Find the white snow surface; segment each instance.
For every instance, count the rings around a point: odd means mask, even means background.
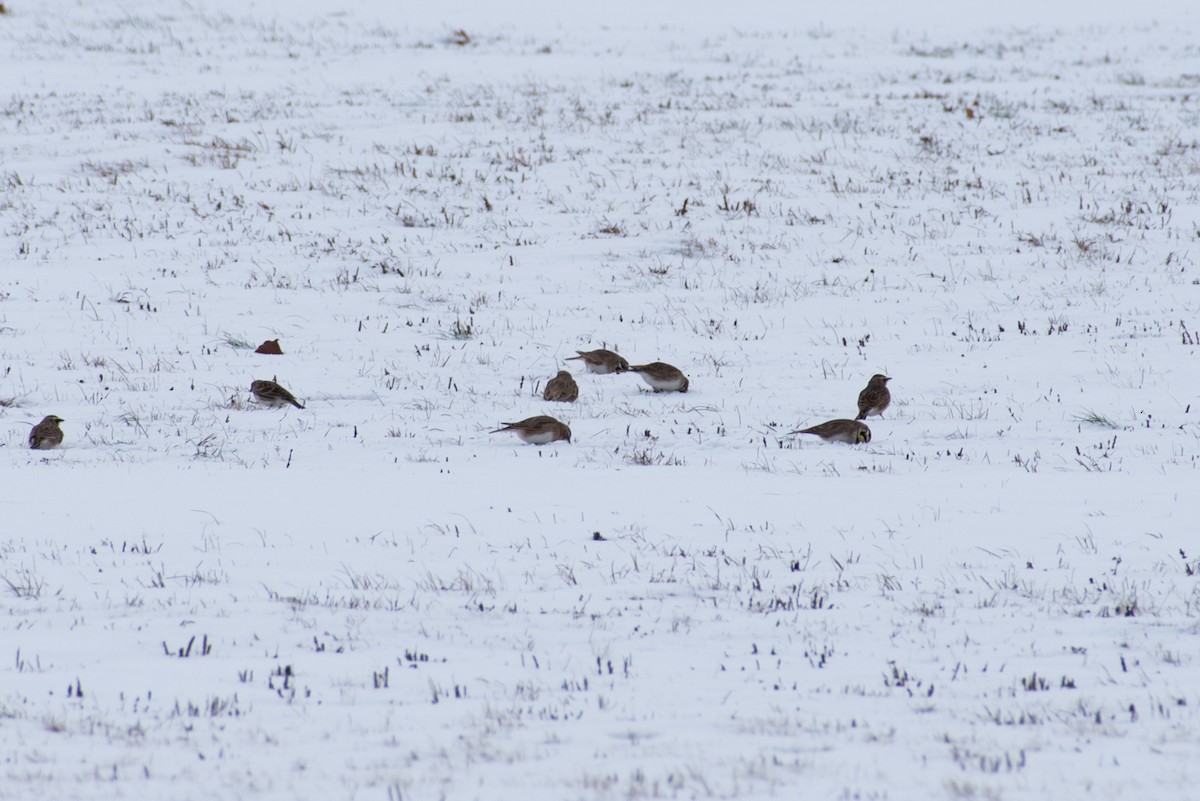
[[[1189,799],[1200,784],[1200,21],[1192,3],[821,4],[713,3],[391,3],[5,0],[0,38],[0,799]],[[894,400],[863,447],[788,435],[791,430],[855,413],[856,395],[874,372],[891,374]],[[691,392],[653,394],[636,375],[590,375],[564,358],[598,346],[684,369]],[[492,429],[540,413],[569,422],[575,441],[537,447]],[[248,383],[273,376],[307,403],[305,410],[257,408]],[[29,451],[29,426],[51,413],[65,418],[62,449]],[[543,383],[565,366],[581,384],[575,405],[541,401]],[[256,355],[252,347],[277,337],[285,355]]]

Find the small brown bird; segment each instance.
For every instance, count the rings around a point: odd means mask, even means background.
[[[259,403],[272,408],[276,408],[290,404],[304,410],[305,406],[299,403],[293,394],[273,380],[255,380],[251,383],[250,390]]]
[[[573,402],[577,400],[579,393],[579,387],[569,372],[561,369],[555,377],[549,380],[544,389],[543,398],[548,401]]]
[[[629,364],[627,360],[616,353],[605,349],[599,349],[591,351],[577,351],[578,357],[568,357],[568,360],[582,360],[589,372],[599,374],[621,373],[629,370]]]
[[[879,416],[887,409],[891,401],[891,395],[885,384],[892,378],[881,374],[875,374],[869,381],[867,386],[858,396],[858,412],[857,420],[862,420],[870,416]]]
[[[689,380],[677,367],[661,362],[654,362],[650,364],[629,366],[628,370],[639,373],[644,381],[653,388],[655,392],[674,391],[687,392],[689,387]]]
[[[64,435],[59,425],[64,420],[56,415],[49,415],[33,427],[29,436],[29,448],[34,449],[50,449],[60,446],[64,440]]]
[[[790,434],[814,434],[826,441],[834,441],[852,444],[869,443],[871,439],[871,432],[867,425],[856,420],[837,419],[829,421],[801,430],[790,432]]]
[[[516,422],[502,424],[502,428],[497,429],[489,433],[496,433],[504,431],[514,431],[524,442],[539,445],[543,445],[559,440],[571,441],[571,431],[569,427],[560,421],[546,415],[539,415]]]

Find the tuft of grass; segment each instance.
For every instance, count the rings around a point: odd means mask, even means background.
[[[631,464],[645,466],[656,466],[660,465],[671,466],[682,466],[687,463],[682,458],[672,455],[668,455],[660,451],[654,451],[649,448],[635,450],[632,454],[626,455],[626,461]]]
[[[462,340],[470,339],[474,337],[473,320],[464,324],[460,319],[456,318],[454,323],[450,330],[450,334],[452,338]]]
[[[1110,418],[1094,410],[1088,409],[1072,417],[1076,422],[1089,424],[1111,429],[1119,429],[1122,427]]]
[[[0,576],[0,579],[17,598],[25,598],[36,599],[40,598],[45,587],[45,581],[27,568],[22,568],[14,579],[6,575]]]
[[[194,445],[195,449],[193,460],[206,459],[210,459],[221,460],[224,442],[218,438],[217,434],[209,434],[197,440],[188,440],[188,443]]]
[[[229,346],[236,349],[251,349],[255,346],[250,342],[240,337],[229,334],[223,335],[223,341]]]

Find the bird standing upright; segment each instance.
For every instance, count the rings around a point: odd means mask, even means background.
[[[863,420],[870,416],[879,416],[887,409],[891,401],[891,396],[886,384],[892,378],[881,374],[875,374],[869,381],[867,386],[860,393],[858,399],[858,413],[857,420]]]
[[[29,448],[41,450],[50,449],[60,446],[64,440],[64,435],[59,425],[64,419],[52,414],[47,416],[32,428],[29,437]]]
[[[565,370],[560,370],[555,377],[548,381],[543,392],[543,398],[548,401],[573,402],[577,400],[579,393],[579,387],[569,372]]]

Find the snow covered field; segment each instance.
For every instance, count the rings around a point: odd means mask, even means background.
[[[1040,9],[1024,0],[971,21],[934,7],[908,18],[888,3],[821,10],[689,5],[454,4],[416,12],[394,4],[10,1],[0,25],[0,798],[541,799],[721,798],[924,799],[1192,799],[1200,785],[1200,20],[1187,3]],[[874,372],[891,374],[894,403],[857,448],[787,432],[854,412],[858,392]],[[690,392],[652,394],[636,375],[588,375],[565,357],[600,346],[684,369]],[[535,447],[492,429],[540,413],[569,422],[575,441]],[[261,409],[249,399],[250,380],[277,377],[307,408]],[[50,413],[65,418],[62,449],[29,451],[29,427]],[[544,382],[564,367],[580,382],[577,404],[541,401]],[[254,346],[278,337],[284,356],[257,355]]]

